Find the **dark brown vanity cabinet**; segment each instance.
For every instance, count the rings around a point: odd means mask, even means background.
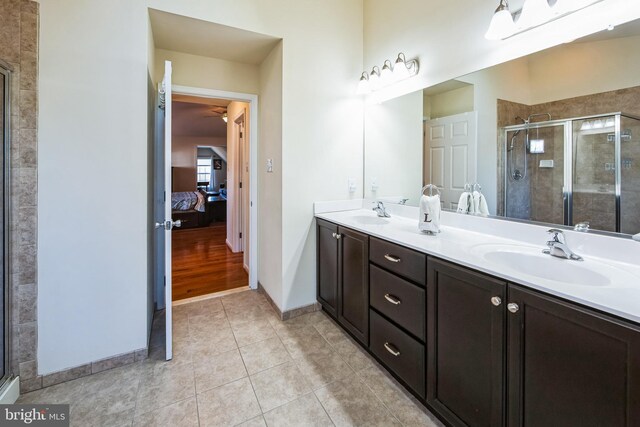
[[[546,426],[640,426],[640,327],[623,322],[582,307],[514,285],[510,285],[508,313],[508,425],[529,427]]]
[[[630,427],[640,426],[640,326],[588,308],[515,284],[376,238],[318,219],[318,298],[324,308],[397,378],[447,424],[453,426],[530,427],[563,426],[611,426]]]
[[[443,417],[453,425],[486,426],[504,426],[504,377],[506,314],[504,309],[508,286],[505,282],[444,261],[429,257],[427,265],[427,311],[428,315],[427,344],[427,402]]]
[[[364,345],[368,347],[369,339],[369,272],[368,268],[369,250],[369,236],[365,234],[318,219],[317,230],[317,265],[318,285],[317,296],[324,309],[331,315],[358,340]]]

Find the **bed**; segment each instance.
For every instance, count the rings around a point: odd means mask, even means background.
[[[199,191],[181,192],[173,192],[171,196],[172,216],[173,221],[181,220],[182,224],[180,228],[189,228],[202,227],[208,225],[207,220],[208,216],[206,211],[207,207],[206,198],[206,193]]]

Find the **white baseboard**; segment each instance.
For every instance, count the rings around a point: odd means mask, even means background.
[[[0,404],[14,404],[20,396],[20,384],[19,377],[15,377],[15,378],[8,380],[6,385],[3,388],[0,394]]]

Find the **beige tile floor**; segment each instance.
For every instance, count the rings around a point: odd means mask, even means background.
[[[79,426],[315,426],[442,426],[438,421],[386,373],[330,319],[320,311],[282,322],[263,296],[253,290],[174,307],[174,359],[169,362],[164,361],[164,318],[154,321],[150,356],[148,360],[58,385],[21,396],[19,403],[69,403],[71,410],[71,425]]]

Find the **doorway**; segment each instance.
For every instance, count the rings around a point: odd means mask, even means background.
[[[250,148],[246,143],[250,129],[245,123],[250,106],[247,102],[222,98],[187,95],[175,91],[172,96],[171,183],[172,235],[172,298],[174,303],[210,296],[215,293],[248,288],[249,276],[250,247],[244,243],[249,239],[250,185],[248,181]]]

